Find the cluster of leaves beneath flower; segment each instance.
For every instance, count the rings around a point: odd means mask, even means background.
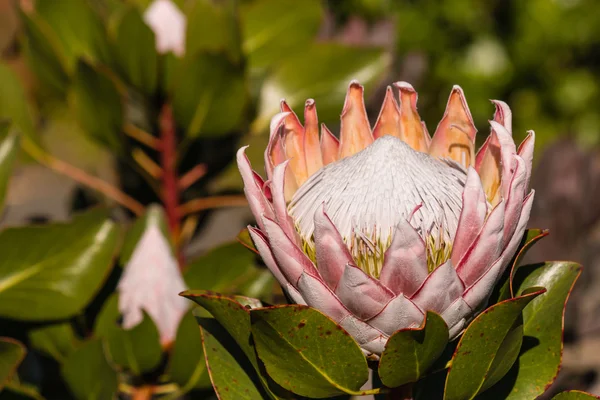
[[[214,389],[221,399],[273,399],[300,396],[311,398],[326,398],[344,395],[385,394],[410,386],[415,399],[533,399],[544,393],[556,378],[561,362],[564,307],[573,286],[581,271],[580,265],[567,262],[551,262],[521,266],[520,261],[529,247],[549,232],[534,229],[527,232],[514,260],[492,295],[487,308],[476,317],[457,340],[449,343],[447,326],[439,315],[428,311],[422,327],[400,330],[390,338],[379,360],[365,357],[355,341],[337,324],[319,311],[302,305],[263,306],[249,305],[247,299],[227,296],[212,292],[192,290],[183,294],[210,312],[215,319],[199,319],[206,359]],[[576,391],[558,394],[557,399],[593,399],[591,395]],[[365,391],[361,390],[369,375],[369,368],[374,371],[374,388]]]

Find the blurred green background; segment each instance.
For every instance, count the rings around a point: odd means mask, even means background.
[[[560,154],[533,177],[539,206],[531,218],[538,227],[557,227],[554,252],[578,235],[590,233],[599,215],[580,211],[600,209],[594,196],[588,201],[584,194],[597,186],[600,176],[585,172],[599,169],[594,155],[600,142],[600,3],[596,0],[346,0],[173,0],[187,19],[185,52],[178,54],[156,52],[155,35],[142,17],[151,0],[0,0],[0,122],[12,121],[12,128],[0,128],[0,196],[5,203],[3,226],[46,223],[57,243],[38,244],[36,256],[43,260],[75,239],[70,228],[93,232],[103,218],[94,210],[66,225],[54,225],[94,206],[106,206],[126,238],[122,244],[115,237],[105,244],[102,261],[81,267],[95,278],[74,290],[78,295],[69,312],[48,305],[48,315],[32,314],[16,303],[2,309],[3,293],[0,289],[0,335],[20,339],[29,352],[19,371],[20,382],[11,382],[12,394],[21,391],[20,398],[91,399],[88,384],[98,383],[82,370],[102,377],[94,395],[99,399],[117,390],[117,382],[132,386],[174,384],[182,397],[210,398],[205,371],[193,378],[180,371],[197,366],[202,352],[157,349],[158,358],[141,370],[126,364],[107,365],[100,343],[103,317],[117,319],[115,288],[127,259],[146,225],[171,223],[168,207],[154,206],[140,213],[40,165],[57,170],[56,159],[111,184],[144,207],[154,203],[164,204],[163,183],[155,168],[165,167],[155,141],[161,136],[161,117],[166,104],[173,109],[176,144],[176,178],[201,165],[202,172],[178,193],[179,205],[190,211],[176,219],[181,228],[166,234],[180,258],[186,284],[191,288],[243,294],[274,302],[278,297],[272,278],[256,258],[234,241],[237,234],[252,219],[241,198],[242,186],[233,157],[240,146],[250,144],[248,155],[260,173],[270,118],[279,111],[279,100],[284,97],[301,118],[305,99],[315,98],[320,121],[336,132],[347,86],[352,78],[364,84],[369,117],[374,123],[387,85],[402,80],[410,82],[419,93],[418,109],[430,132],[434,132],[453,84],[463,87],[482,142],[494,109],[489,99],[506,100],[513,112],[513,132],[519,142],[531,128],[536,131],[536,163],[548,149]],[[183,333],[181,343],[198,347],[197,327],[181,324]],[[579,261],[590,255],[573,244],[566,253]],[[16,246],[15,231],[2,231],[7,250]],[[578,226],[551,220],[555,215],[582,219]],[[10,184],[5,182],[12,173],[3,161],[17,159]],[[591,316],[600,310],[599,299],[585,309]],[[567,336],[582,334],[577,326],[567,328]],[[572,157],[560,158],[561,149],[568,147]],[[583,390],[596,380],[579,379]],[[597,366],[574,373],[579,378]],[[0,288],[6,276],[0,265]],[[87,243],[87,235],[80,235],[81,247]],[[31,235],[30,226],[17,235]],[[151,323],[139,329],[154,329]],[[560,201],[552,202],[555,191]],[[19,133],[21,147],[14,139]]]

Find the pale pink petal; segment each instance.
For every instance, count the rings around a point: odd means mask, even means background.
[[[394,233],[390,247],[386,251],[384,257],[384,263],[381,271],[380,282],[394,293],[398,294],[402,293],[406,296],[412,296],[421,285],[428,275],[428,271],[425,245],[422,239],[408,221],[404,221],[399,223]]]
[[[257,182],[255,173],[252,169],[249,161],[245,153],[245,149],[249,146],[244,146],[238,150],[236,158],[238,167],[244,183],[244,192],[248,201],[251,210],[260,228],[263,229],[262,220],[262,215],[265,215],[270,218],[274,217],[273,211],[263,192],[262,186],[259,186],[259,182]]]
[[[156,49],[159,53],[163,54],[171,51],[180,58],[184,55],[186,45],[185,41],[187,20],[185,14],[170,0],[154,0],[145,11],[143,16],[144,22],[154,31]]]
[[[489,135],[486,139],[483,144],[480,148],[476,155],[475,165],[475,169],[479,172],[480,171],[483,160],[491,140],[492,140],[492,135]]]
[[[303,272],[298,281],[298,288],[307,305],[316,309],[325,314],[338,323],[350,314],[350,312],[342,303],[323,281],[308,273]]]
[[[495,121],[490,121],[493,131],[496,133],[500,148],[501,158],[501,166],[502,170],[501,174],[502,186],[502,195],[505,199],[509,191],[510,184],[516,165],[514,161],[514,155],[516,155],[516,147],[512,137],[505,127]]]
[[[429,154],[436,157],[452,159],[467,168],[475,163],[474,148],[475,137],[477,130],[474,125],[473,120],[462,89],[458,86],[454,86],[447,103],[446,111],[433,136],[429,149]]]
[[[293,221],[287,211],[286,198],[285,191],[287,182],[286,178],[286,174],[289,167],[289,161],[285,161],[274,168],[271,188],[273,199],[273,207],[276,221],[286,234],[294,243],[298,244],[297,234],[295,230]]]
[[[290,284],[279,268],[275,260],[272,252],[267,241],[267,239],[261,231],[251,226],[248,226],[248,230],[254,244],[265,264],[276,279],[282,286]]]
[[[422,122],[417,110],[417,103],[418,95],[413,86],[406,82],[395,82],[394,86],[399,89],[400,111],[400,138],[412,148],[421,152],[427,152],[431,139],[428,133],[424,122]]]
[[[460,277],[467,286],[479,278],[484,271],[498,258],[504,247],[503,236],[505,203],[502,200],[491,212],[477,237],[462,257],[457,266],[457,272]]]
[[[314,99],[309,99],[305,102],[304,119],[304,143],[307,173],[309,177],[321,168],[322,168],[323,164],[319,136],[319,128],[316,108]]]
[[[348,315],[339,322],[340,326],[350,334],[357,342],[361,347],[369,352],[377,354],[381,354],[389,337],[377,329],[351,315]]]
[[[510,192],[509,192],[506,204],[503,243],[508,243],[513,234],[519,220],[526,190],[526,174],[527,174],[525,162],[520,156],[515,156],[516,163],[516,167],[510,186]]]
[[[352,81],[349,86],[345,101],[344,107],[342,112],[341,119],[339,158],[347,157],[357,153],[370,145],[374,141],[366,112],[363,93],[365,89],[356,81]]]
[[[471,308],[462,297],[459,297],[449,306],[440,314],[446,323],[449,328],[451,332],[450,337],[452,339],[454,335],[452,335],[452,328],[458,325],[463,326],[465,319],[473,314],[473,310]]]
[[[399,294],[391,300],[385,306],[377,315],[367,321],[369,324],[390,336],[396,331],[400,329],[404,329],[414,325],[419,325],[422,323],[424,316],[423,312],[410,300],[402,294]]]
[[[463,207],[460,216],[458,226],[453,245],[451,259],[454,265],[457,265],[477,236],[484,224],[487,213],[487,201],[478,173],[470,166],[468,172],[463,194]]]
[[[338,140],[333,134],[325,125],[326,124],[321,124],[321,140],[320,144],[322,156],[323,165],[329,164],[338,160],[339,149],[340,145]]]
[[[420,308],[423,312],[432,311],[440,313],[447,309],[456,299],[460,297],[464,291],[464,287],[463,283],[457,274],[452,262],[450,260],[435,269],[427,278],[421,287],[411,299],[412,302]]]
[[[283,138],[283,143],[287,159],[289,159],[290,165],[289,172],[294,178],[297,188],[308,178],[305,153],[305,131],[297,116],[285,101],[281,100],[281,111],[288,113],[284,123]]]
[[[389,85],[386,91],[386,95],[378,118],[373,131],[374,138],[376,139],[385,135],[390,135],[401,138],[400,125],[400,110],[393,93],[392,89]]]
[[[335,293],[345,306],[355,315],[363,319],[368,319],[378,314],[389,301],[394,297],[393,293],[383,286],[375,279],[368,275],[359,268],[353,265],[347,264],[336,288]]]
[[[160,229],[154,225],[150,225],[146,230],[138,242],[129,261],[125,267],[117,288],[119,295],[119,311],[123,316],[123,325],[124,329],[130,329],[140,323],[143,317],[142,310],[146,311],[152,319],[158,330],[162,344],[167,345],[174,340],[180,320],[189,308],[189,302],[178,294],[187,289],[177,263],[170,246]]]
[[[282,273],[291,284],[296,285],[301,274],[305,271],[319,277],[319,275],[314,265],[310,260],[289,238],[278,224],[269,218],[263,217],[263,223],[272,253]]]
[[[494,286],[503,272],[516,251],[518,246],[522,239],[528,221],[534,197],[534,190],[526,198],[523,205],[519,222],[513,236],[500,257],[482,275],[482,276],[469,287],[468,287],[463,296],[464,299],[472,309],[478,309],[489,297]]]
[[[289,113],[284,112],[275,115],[270,122],[270,131],[269,142],[264,154],[265,163],[265,167],[268,179],[272,179],[272,175],[274,166],[286,161],[286,156],[281,137],[281,130]]]
[[[467,326],[467,322],[466,318],[463,318],[455,324],[453,326],[449,327],[449,340],[453,340],[458,337],[461,333],[466,327]]]
[[[289,283],[288,283],[282,287],[287,293],[294,304],[307,305],[306,302],[300,293],[294,286]]]
[[[531,176],[533,158],[535,141],[535,132],[532,130],[528,131],[528,135],[518,148],[517,154],[522,157],[525,162],[527,171],[526,176],[526,187],[529,187],[529,184]]]
[[[315,214],[315,223],[314,238],[316,254],[316,263],[322,278],[334,292],[344,271],[346,264],[355,262],[354,261],[346,245],[343,241],[335,226],[325,212],[324,207],[320,207]]]
[[[493,119],[505,127],[508,133],[512,135],[512,113],[509,106],[505,102],[497,100],[491,100],[495,107],[495,111]]]

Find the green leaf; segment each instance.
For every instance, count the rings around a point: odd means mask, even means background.
[[[29,336],[31,347],[46,354],[61,363],[79,346],[81,342],[76,336],[71,324],[67,322],[48,326],[30,331]]]
[[[219,399],[224,400],[236,400],[240,399],[254,400],[271,398],[262,387],[254,369],[234,340],[223,327],[213,320],[207,319],[201,325],[202,341],[206,362],[210,366],[209,373],[213,387]]]
[[[99,338],[104,338],[109,336],[113,330],[120,329],[118,325],[118,321],[120,317],[120,313],[118,307],[118,303],[119,297],[117,292],[113,292],[104,303],[100,312],[94,323],[94,335]]]
[[[384,385],[388,387],[398,387],[407,383],[418,381],[431,367],[442,353],[448,342],[449,338],[448,329],[445,322],[438,314],[428,311],[422,326],[418,328],[403,329],[395,333],[390,337],[382,354],[378,368],[379,377]]]
[[[149,315],[144,310],[144,315],[142,320],[139,324],[128,330],[121,328],[110,330],[106,338],[109,352],[112,361],[118,366],[130,371],[139,377],[142,373],[152,372],[159,364],[162,356],[162,351],[159,333],[154,323]]]
[[[31,137],[34,133],[33,121],[29,105],[26,98],[25,93],[19,78],[10,67],[0,62],[0,123],[3,120],[10,120],[17,129],[23,133]],[[3,134],[1,137],[4,138]]]
[[[7,383],[3,390],[0,391],[0,400],[44,400],[44,396],[43,398],[36,389],[36,388],[30,385],[20,384],[11,382]]]
[[[36,3],[36,12],[52,29],[56,34],[59,40],[70,67],[74,67],[76,60],[82,58],[91,61],[106,61],[108,54],[106,40],[106,34],[101,20],[95,13],[86,0],[62,0],[57,2],[43,2]]]
[[[219,323],[233,339],[245,357],[260,375],[261,372],[251,337],[251,325],[249,309],[259,304],[254,301],[239,296],[231,297],[224,296],[211,291],[199,290],[191,290],[183,293],[181,295],[195,302],[207,310]],[[273,388],[274,384],[261,375],[259,377],[265,389],[271,397],[278,398],[271,390],[284,390],[278,387]],[[248,305],[244,306],[237,301],[238,299]],[[215,377],[211,375],[211,380],[214,382]],[[210,358],[205,351],[205,357]],[[241,359],[237,355],[234,359]],[[235,350],[233,354],[238,354]]]
[[[113,398],[117,391],[117,374],[110,366],[105,356],[102,343],[100,339],[91,339],[86,342],[79,348],[70,354],[63,364],[61,371],[64,378],[67,383],[70,390],[78,400],[96,400],[109,399]]]
[[[251,323],[249,310],[232,298],[215,293],[211,291],[199,290],[190,290],[180,294],[183,296],[195,302],[207,310],[229,333],[237,343],[258,371],[258,366],[255,354],[254,349],[251,345]]]
[[[11,379],[17,368],[25,356],[26,352],[25,346],[19,342],[11,338],[5,337],[0,337],[0,393],[6,383]]]
[[[525,292],[522,296],[499,303],[485,310],[468,326],[461,338],[452,360],[452,365],[447,376],[444,400],[457,400],[472,399],[483,390],[488,375],[494,375],[494,367],[502,368],[504,364],[494,364],[495,359],[499,356],[499,351],[508,336],[515,337],[510,333],[521,316],[523,310],[531,301],[544,292],[544,289],[532,288]]]
[[[528,400],[540,396],[555,379],[560,367],[562,349],[563,319],[564,307],[574,284],[581,272],[581,266],[575,263],[567,262],[546,262],[548,263],[523,266],[518,269],[515,275],[513,286],[519,294],[524,292],[527,288],[535,286],[542,286],[547,289],[547,293],[531,302],[529,306],[523,311],[523,325],[524,341],[519,357],[507,375],[486,394],[486,399]]]
[[[251,310],[252,326],[252,336],[255,342],[256,350],[270,377],[285,389],[302,396],[321,398],[344,393],[355,394],[368,379],[368,370],[366,360],[360,348],[350,335],[328,317],[313,308],[299,305],[285,305]]]
[[[0,140],[0,214],[4,207],[4,203],[5,197],[15,160],[19,150],[19,138],[15,132],[11,132],[7,136],[5,135],[8,130],[8,125],[3,126],[0,122],[0,138],[4,138]]]
[[[170,237],[170,236],[163,208],[159,205],[153,204],[146,208],[145,214],[137,219],[133,225],[129,229],[126,234],[121,251],[120,260],[121,265],[126,265],[134,251],[138,242],[149,226],[157,226],[163,233],[168,242]]]
[[[306,48],[314,39],[320,28],[324,13],[322,3],[317,0],[262,0],[249,3],[241,7],[240,13],[243,41],[243,50],[248,56],[251,68],[259,68],[268,67],[286,58],[290,55],[304,54]]]
[[[261,132],[268,129],[270,119],[279,112],[279,100],[284,97],[290,106],[298,111],[304,107],[305,100],[309,98],[315,99],[320,121],[327,123],[338,123],[342,109],[348,85],[352,79],[358,79],[365,88],[367,97],[386,72],[391,60],[389,54],[379,49],[350,47],[334,44],[322,44],[313,45],[282,60],[272,74],[265,81],[261,89],[261,98],[258,117],[253,123],[253,132]]]
[[[10,228],[0,232],[0,252],[3,256],[0,262],[0,316],[21,320],[47,320],[68,318],[80,312],[91,300],[102,285],[113,265],[113,259],[118,243],[118,230],[116,225],[105,217],[105,211],[92,211],[75,217],[71,223],[60,223],[41,226]]]
[[[187,136],[194,138],[201,135],[205,137],[216,136],[230,132],[238,128],[244,115],[247,102],[247,94],[245,78],[242,69],[223,55],[200,52],[186,56],[176,72],[173,93],[173,106],[175,118],[178,123],[185,131]]]
[[[184,393],[194,388],[201,387],[210,387],[210,383],[203,353],[201,333],[197,322],[192,313],[188,312],[183,317],[179,325],[174,345],[173,346],[167,370],[167,374],[171,380],[179,385]]]
[[[598,399],[598,396],[595,396],[591,394],[580,391],[575,390],[571,390],[569,391],[565,391],[558,394],[551,399],[554,400],[585,400]]]
[[[255,266],[255,255],[242,246],[237,242],[232,242],[217,247],[211,250],[206,254],[200,257],[187,267],[184,276],[186,284],[189,288],[197,289],[210,290],[221,293],[231,293],[238,292],[239,287],[253,277],[256,276],[257,270]]]
[[[193,3],[191,10],[187,13],[188,25],[186,36],[186,54],[194,54],[200,51],[222,52],[227,54],[232,61],[239,62],[241,57],[241,50],[238,35],[238,28],[233,1],[221,2],[214,2],[210,0],[198,0]]]
[[[98,142],[114,150],[120,150],[122,145],[120,136],[124,117],[124,105],[120,94],[114,82],[101,71],[84,62],[79,62],[71,91],[69,102],[77,117],[78,121],[85,133]]]
[[[21,20],[23,23],[25,34],[24,47],[29,66],[38,78],[51,93],[62,97],[66,93],[66,89],[69,83],[69,70],[67,57],[58,37],[50,25],[39,16],[34,13],[21,13]]]
[[[114,61],[117,67],[127,79],[129,83],[147,95],[152,95],[156,91],[158,80],[158,55],[155,48],[155,36],[153,32],[144,22],[138,10],[132,7],[125,7],[114,17],[112,33],[112,46],[114,54]]]

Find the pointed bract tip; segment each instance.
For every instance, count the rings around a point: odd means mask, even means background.
[[[400,90],[408,91],[412,92],[416,92],[416,91],[413,86],[409,83],[404,81],[398,81],[392,84]]]
[[[305,106],[306,108],[310,107],[314,107],[315,105],[315,100],[311,98],[310,98],[305,101]]]
[[[360,84],[358,80],[354,79],[349,83],[349,89],[351,88],[355,88],[364,89],[362,85]]]

